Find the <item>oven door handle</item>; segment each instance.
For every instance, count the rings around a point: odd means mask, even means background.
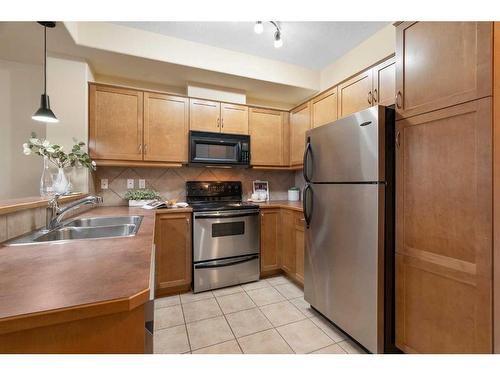
[[[206,213],[195,213],[195,218],[198,219],[222,218],[233,218],[249,216],[254,216],[259,214],[259,210],[252,210],[250,211],[244,211],[246,212],[238,211],[228,212]]]
[[[259,255],[255,254],[253,255],[229,259],[212,261],[196,264],[194,264],[194,268],[197,269],[203,269],[216,268],[236,265],[237,264],[245,263],[259,258]]]

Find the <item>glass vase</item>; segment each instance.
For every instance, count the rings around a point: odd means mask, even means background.
[[[53,178],[51,172],[49,168],[49,161],[47,157],[45,155],[43,165],[43,169],[40,181],[40,195],[43,197],[50,197],[54,195],[53,188]]]
[[[58,168],[58,171],[54,179],[52,187],[53,187],[53,191],[55,194],[64,195],[69,193],[70,187],[70,183],[68,178],[64,170],[64,168]]]

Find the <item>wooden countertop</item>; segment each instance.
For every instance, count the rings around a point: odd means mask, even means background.
[[[271,200],[271,201],[263,203],[257,203],[261,209],[270,208],[280,208],[289,209],[302,212],[303,210],[302,201],[298,201],[274,200],[276,201]]]
[[[85,212],[77,217],[133,215],[144,215],[142,223],[136,236],[123,238],[84,240],[77,240],[65,243],[39,244],[7,247],[0,245],[0,334],[41,326],[54,324],[117,312],[130,310],[146,302],[149,298],[150,271],[152,247],[154,239],[154,227],[155,211],[124,207],[100,207]]]
[[[48,198],[38,196],[36,197],[31,197],[2,200],[0,202],[0,215],[27,209],[42,207],[48,207]],[[67,203],[75,200],[80,199],[89,194],[87,193],[77,193],[65,196],[59,197],[59,203]]]

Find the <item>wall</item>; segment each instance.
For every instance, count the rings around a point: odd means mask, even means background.
[[[94,78],[87,63],[85,62],[55,57],[49,57],[47,61],[48,92],[51,100],[51,108],[59,119],[59,123],[55,124],[48,124],[46,136],[50,142],[62,145],[68,153],[74,144],[73,137],[88,144],[88,88],[87,81],[93,81]],[[89,182],[89,174],[87,168],[74,168],[69,170],[69,174],[70,180],[73,186],[73,191],[88,192]]]
[[[185,182],[191,180],[222,181],[233,180],[242,181],[244,199],[248,199],[252,191],[252,180],[263,180],[268,181],[272,200],[286,200],[288,188],[294,185],[294,172],[286,171],[262,171],[250,169],[229,169],[182,167],[178,168],[133,168],[111,167],[100,167],[93,176],[96,193],[103,197],[105,205],[123,205],[127,204],[124,198],[127,188],[127,179],[135,179],[135,188],[138,188],[138,178],[146,179],[146,187],[158,191],[164,199],[176,199],[180,201],[185,201]],[[109,190],[100,190],[100,181],[103,177],[108,179]]]
[[[35,156],[25,156],[22,152],[22,144],[26,142],[32,131],[36,132],[38,137],[45,138],[45,124],[32,120],[31,116],[39,108],[43,82],[41,65],[36,65],[0,60],[0,113],[2,114],[0,126],[0,199],[7,199],[39,195],[39,183],[43,165],[42,158]]]
[[[392,24],[385,27],[364,41],[328,66],[323,69],[320,74],[320,89],[324,90],[332,86],[374,64],[395,53],[395,28]]]
[[[220,87],[195,85],[193,84],[188,84],[187,89],[187,95],[190,97],[202,98],[210,100],[214,100],[233,103],[246,104],[246,95],[244,91],[230,90],[226,88]]]

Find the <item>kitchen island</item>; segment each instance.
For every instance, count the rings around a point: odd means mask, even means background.
[[[9,247],[0,245],[0,353],[143,353],[145,342],[145,303],[149,301],[152,286],[151,272],[153,252],[155,212],[130,207],[100,207],[88,211],[76,217],[143,215],[143,220],[137,234],[133,237],[73,240],[62,243],[43,243]]]

